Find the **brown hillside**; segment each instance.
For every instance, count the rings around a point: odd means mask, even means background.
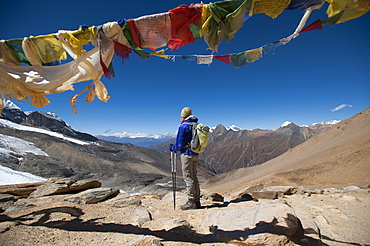
[[[321,133],[283,154],[269,161],[257,166],[250,167],[239,169],[226,173],[218,175],[206,181],[203,185],[204,188],[226,194],[230,194],[251,185],[262,183],[266,186],[289,185],[293,185],[311,187],[340,186],[350,184],[356,184],[361,185],[370,184],[370,108],[368,108],[352,117]]]

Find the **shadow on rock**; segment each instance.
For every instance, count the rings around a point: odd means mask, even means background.
[[[23,221],[27,221],[35,215],[42,215],[37,221],[30,224],[27,226],[42,226],[69,231],[94,232],[109,232],[142,235],[151,235],[166,241],[190,242],[195,243],[206,243],[229,242],[234,240],[239,241],[243,241],[247,239],[251,236],[263,233],[269,233],[277,235],[285,235],[289,228],[277,225],[277,221],[267,222],[261,221],[257,223],[255,228],[251,229],[247,228],[243,230],[225,231],[211,226],[210,229],[211,234],[200,234],[190,228],[181,226],[173,228],[169,230],[151,230],[147,228],[143,228],[129,224],[102,223],[96,221],[102,218],[97,218],[85,221],[83,221],[80,217],[84,214],[80,208],[64,206],[37,211],[15,218],[0,216],[1,221],[16,221],[20,223]],[[65,213],[73,217],[69,220],[58,220],[49,221],[52,213]],[[303,245],[323,245],[320,240],[311,239],[306,237],[306,241],[311,244],[300,244]],[[296,239],[291,237],[292,242],[302,243],[302,235],[296,235]]]

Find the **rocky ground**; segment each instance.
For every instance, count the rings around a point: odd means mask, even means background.
[[[349,186],[308,190],[303,187],[265,187],[261,185],[246,188],[234,193],[223,196],[202,189],[202,209],[181,211],[178,207],[187,201],[184,192],[176,192],[176,210],[173,206],[173,194],[169,193],[163,196],[147,195],[139,195],[133,196],[126,193],[119,193],[117,189],[100,188],[96,181],[87,182],[62,179],[49,181],[49,187],[43,183],[28,189],[29,196],[23,189],[22,197],[8,194],[16,192],[8,187],[0,189],[1,206],[4,210],[0,215],[0,246],[15,245],[146,245],[279,245],[370,245],[370,212],[370,188],[366,187]],[[72,190],[62,190],[67,183]],[[54,190],[56,185],[60,191]]]

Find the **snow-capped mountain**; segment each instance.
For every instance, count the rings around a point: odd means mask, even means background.
[[[140,133],[136,134],[132,133],[124,132],[123,133],[105,134],[100,135],[96,135],[97,138],[102,139],[108,141],[120,143],[130,143],[139,146],[143,147],[147,147],[165,142],[172,138],[176,137],[176,134],[172,134],[168,133],[164,134],[152,134]]]
[[[9,103],[9,107],[5,108],[0,119],[0,184],[6,184],[42,181],[51,177],[66,177],[78,179],[96,179],[103,183],[107,183],[111,186],[130,191],[138,191],[157,181],[163,183],[168,183],[171,170],[168,164],[168,154],[124,143],[113,143],[99,139],[87,133],[78,132],[62,120],[51,113],[33,112],[27,115],[20,109]],[[158,190],[163,188],[152,185],[153,190]]]

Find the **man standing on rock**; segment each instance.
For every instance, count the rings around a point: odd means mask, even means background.
[[[199,157],[199,154],[194,152],[190,150],[189,145],[192,138],[192,123],[197,123],[199,119],[192,115],[192,110],[188,107],[184,107],[181,112],[181,124],[179,127],[177,135],[176,144],[171,146],[171,151],[181,151],[181,160],[183,177],[185,182],[188,199],[187,203],[181,206],[181,210],[195,209],[200,208],[200,191],[199,182],[197,176],[197,169]]]

